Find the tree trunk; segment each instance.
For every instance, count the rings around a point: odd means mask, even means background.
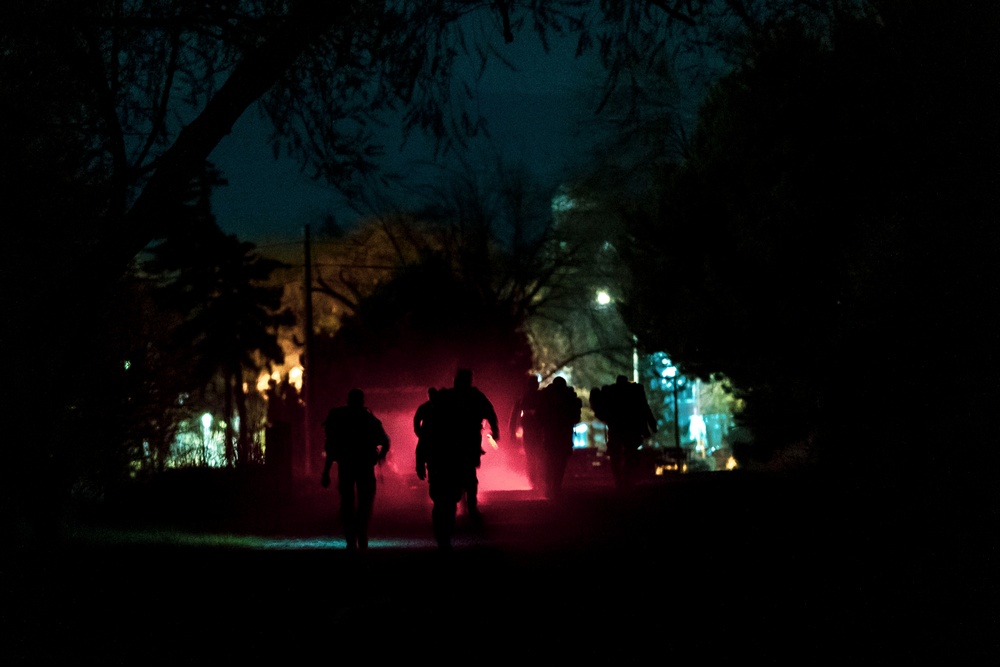
[[[233,393],[235,390],[233,385],[234,377],[230,372],[226,371],[224,380],[225,384],[225,403],[224,407],[225,423],[224,435],[225,441],[225,450],[226,466],[233,467],[235,463],[235,453],[233,445],[234,441],[234,434],[232,426],[233,420]]]
[[[122,222],[116,252],[116,266],[126,266],[139,251],[172,223],[170,203],[180,200],[189,183],[202,169],[207,158],[222,139],[230,133],[234,125],[250,105],[259,100],[292,65],[304,50],[333,26],[336,20],[349,12],[349,4],[319,0],[305,0],[298,3],[287,21],[267,41],[248,53],[197,118],[183,129],[172,146],[163,154],[153,175]]]
[[[250,433],[247,414],[246,397],[240,377],[237,377],[233,387],[236,403],[236,407],[239,420],[237,465],[241,467],[248,465],[252,458]]]

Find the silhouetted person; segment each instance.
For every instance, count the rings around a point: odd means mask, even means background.
[[[418,477],[428,480],[433,503],[432,516],[435,538],[440,547],[449,548],[455,524],[458,504],[464,493],[470,518],[477,519],[479,515],[477,502],[478,478],[476,473],[484,453],[482,446],[482,421],[488,421],[494,441],[500,437],[496,414],[492,404],[482,392],[472,385],[472,372],[461,368],[456,375],[453,387],[438,390],[432,400],[427,403],[420,429],[416,465]]]
[[[274,380],[269,380],[267,392],[267,420],[265,434],[266,449],[265,454],[265,464],[280,491],[287,491],[292,482],[293,445],[297,426],[301,419],[301,405],[298,400],[297,389],[286,379],[279,383]]]
[[[624,375],[618,375],[615,384],[593,389],[590,396],[590,403],[596,417],[607,425],[608,430],[607,445],[610,462],[615,482],[619,488],[626,488],[631,484],[639,467],[640,457],[639,450],[645,439],[657,430],[656,421],[648,404],[643,386],[629,381]]]
[[[542,441],[538,431],[537,414],[537,405],[539,397],[539,380],[536,374],[531,373],[526,379],[523,391],[516,402],[510,416],[508,433],[514,438],[520,428],[529,482],[534,489],[543,489],[544,473],[544,459],[542,453]]]
[[[330,468],[335,461],[338,465],[338,490],[340,497],[340,511],[348,550],[366,550],[368,545],[368,528],[376,492],[375,466],[384,460],[390,448],[390,440],[381,423],[364,404],[364,393],[356,387],[348,393],[347,404],[330,410],[324,422],[326,434],[326,458],[320,484],[326,489],[330,483]]]
[[[581,418],[582,402],[573,388],[567,385],[565,378],[558,376],[548,386],[539,392],[538,401],[537,420],[541,438],[544,466],[544,490],[547,498],[555,498],[559,495],[567,464],[573,449],[573,430]]]
[[[428,390],[428,400],[424,403],[420,405],[414,415],[413,422],[414,433],[418,438],[418,448],[421,435],[425,425],[432,426],[432,424],[428,424],[432,409],[434,400],[438,390],[431,386]]]
[[[417,474],[420,480],[425,480],[428,460],[436,454],[440,455],[440,449],[442,445],[438,443],[439,438],[435,438],[435,433],[440,431],[439,421],[434,420],[434,410],[439,390],[431,386],[428,390],[428,400],[421,404],[415,412],[413,420],[413,429],[417,439],[415,453]],[[433,486],[431,492],[432,499],[436,492]]]
[[[265,463],[278,476],[291,484],[296,466],[301,467],[301,462],[297,457],[302,455],[302,428],[304,407],[300,400],[300,395],[294,384],[287,377],[279,383],[269,379],[267,394],[267,415]]]

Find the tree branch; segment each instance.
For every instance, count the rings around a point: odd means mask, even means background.
[[[582,351],[570,355],[554,364],[555,369],[565,368],[564,367],[579,359],[593,355],[604,355],[617,352],[632,352],[632,348],[627,346],[605,346]]]
[[[122,222],[116,260],[124,266],[153,238],[170,224],[169,203],[178,200],[192,177],[197,174],[213,149],[228,134],[245,110],[267,92],[292,65],[308,46],[325,33],[351,7],[346,3],[334,3],[323,0],[311,0],[297,3],[298,10],[267,40],[244,58],[198,117],[181,131],[175,142],[157,161],[155,172]]]
[[[664,0],[648,0],[649,4],[654,6],[660,9],[672,18],[680,21],[690,26],[696,26],[694,18],[680,11],[678,8],[681,3],[677,2],[675,6],[671,6]]]

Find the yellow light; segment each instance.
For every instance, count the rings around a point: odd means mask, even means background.
[[[737,468],[738,464],[734,457],[730,456],[726,463],[726,470],[733,470]]]
[[[303,367],[296,365],[289,370],[289,382],[296,387],[297,391],[302,391],[303,375]]]

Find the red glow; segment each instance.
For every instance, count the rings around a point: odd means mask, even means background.
[[[482,457],[482,463],[478,474],[480,490],[485,491],[516,490],[527,490],[531,488],[524,465],[523,452],[517,448],[504,448],[505,443],[501,441],[496,450],[484,445],[487,454]]]

